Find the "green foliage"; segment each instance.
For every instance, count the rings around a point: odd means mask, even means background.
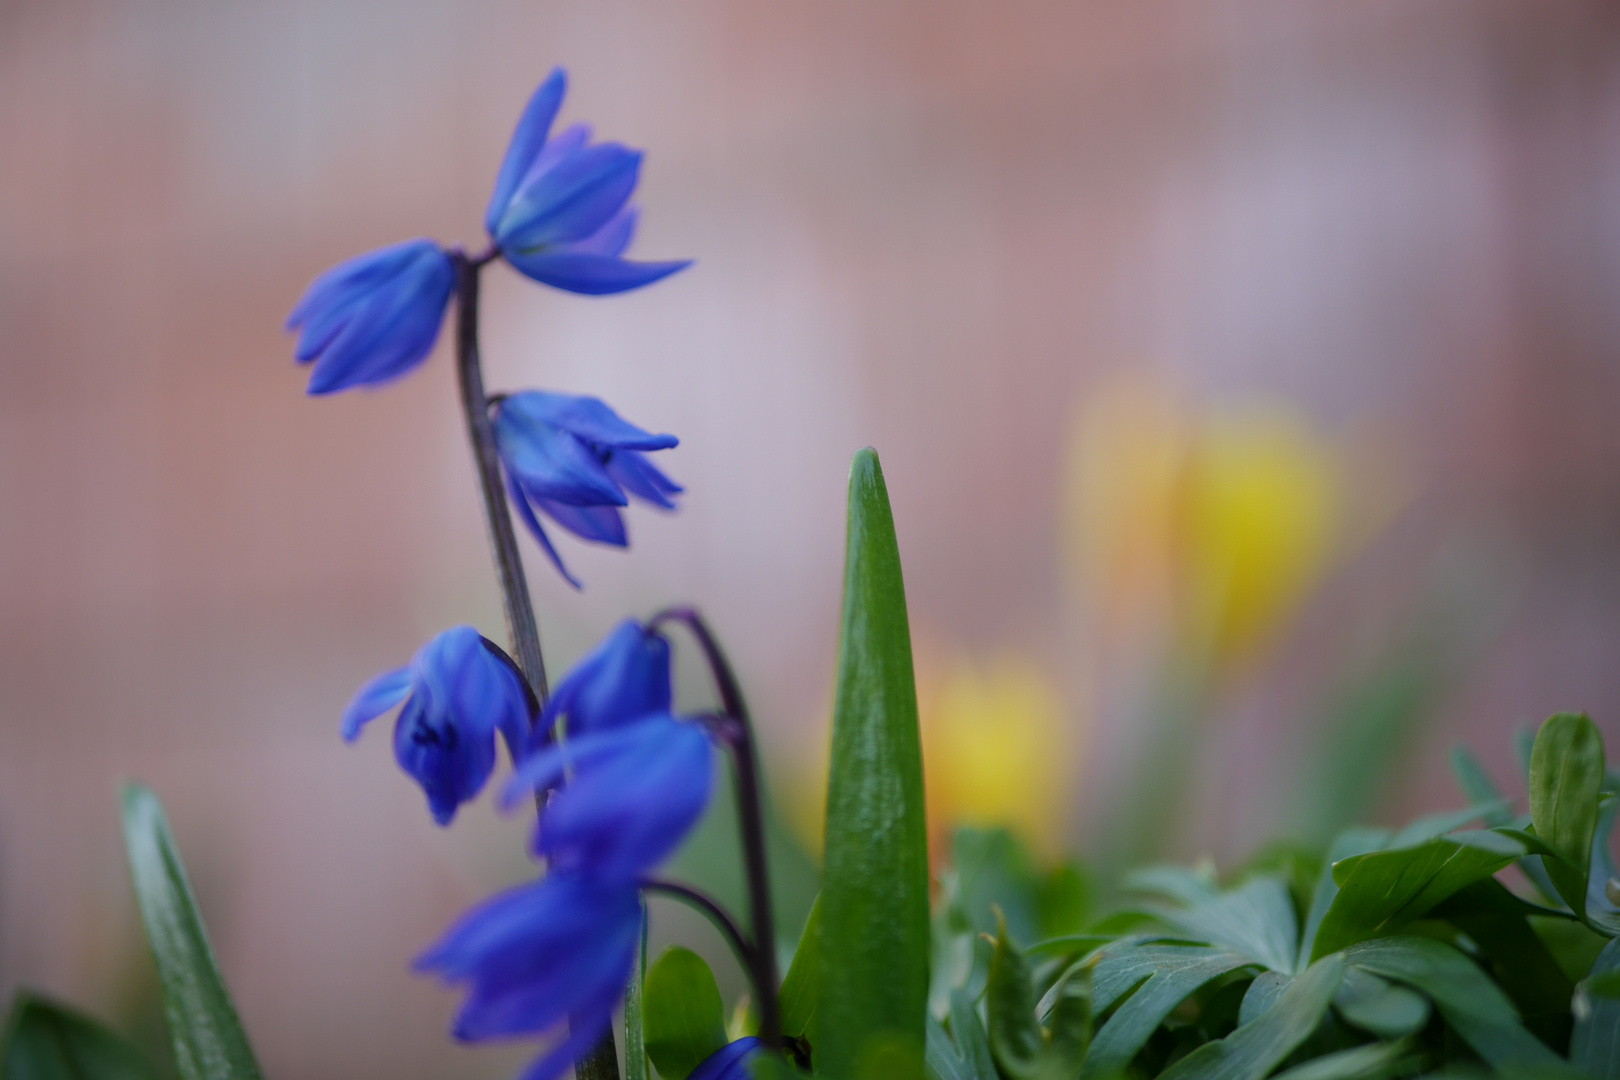
[[[1601,737],[1593,723],[1584,715],[1566,713],[1553,716],[1544,724],[1533,745],[1529,774],[1530,816],[1537,834],[1552,850],[1554,857],[1543,859],[1546,871],[1559,895],[1577,915],[1585,916],[1588,872],[1598,813],[1598,797],[1604,778],[1604,755]]]
[[[679,946],[668,948],[646,972],[642,1001],[642,1022],[645,1049],[663,1080],[683,1080],[699,1063],[728,1043],[723,1002],[714,975],[704,960],[691,950]]]
[[[924,1050],[930,943],[927,854],[921,758],[909,632],[898,550],[887,493],[875,451],[859,451],[851,466],[844,602],[827,803],[818,951],[820,966],[819,1042],[815,1048],[817,1068],[834,1077],[854,1077],[864,1057],[897,1045],[900,1056],[914,1051],[919,1067]]]
[[[646,978],[647,920],[644,904],[642,913],[641,934],[635,951],[634,974],[626,990],[624,1008],[625,1054],[625,1080],[650,1080],[649,1058],[646,1047],[644,1005],[644,986]]]
[[[818,896],[812,905],[797,948],[780,987],[779,996],[783,1034],[791,1037],[810,1036],[814,1023],[816,1006],[819,1002],[820,964],[815,950],[820,926],[820,901]]]
[[[126,846],[136,896],[159,975],[175,1058],[182,1080],[258,1080],[260,1072],[216,964],[178,852],[158,798],[147,788],[131,783],[123,791],[123,820]]]
[[[160,1074],[129,1041],[82,1013],[24,990],[16,995],[0,1046],[0,1077],[4,1080],[157,1080]]]

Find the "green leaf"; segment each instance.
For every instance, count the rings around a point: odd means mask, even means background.
[[[137,900],[158,971],[177,1067],[183,1080],[258,1080],[260,1072],[212,953],[183,865],[158,798],[146,787],[130,783],[122,794],[125,841]]]
[[[815,951],[820,923],[820,900],[819,895],[813,903],[799,942],[779,991],[779,1003],[782,1019],[783,1034],[789,1036],[805,1036],[810,1032],[819,998],[818,989],[820,970]]]
[[[1384,848],[1390,834],[1383,829],[1353,828],[1344,831],[1333,841],[1317,882],[1302,932],[1300,948],[1296,966],[1301,971],[1316,954],[1314,948],[1320,925],[1338,894],[1340,888],[1334,878],[1333,865],[1349,858]]]
[[[1620,999],[1592,993],[1592,987],[1620,976],[1620,939],[1609,942],[1599,955],[1576,1000],[1576,1013],[1570,1045],[1569,1060],[1597,1080],[1620,1080]]]
[[[851,469],[843,615],[828,787],[819,939],[820,983],[818,1069],[836,1078],[854,1076],[868,1043],[891,1035],[913,1047],[919,1063],[923,1052],[930,961],[929,886],[922,769],[910,640],[899,555],[888,498],[876,453],[869,448],[856,453]]]
[[[1118,1007],[1096,1033],[1085,1060],[1085,1075],[1105,1077],[1121,1073],[1175,1008],[1212,980],[1249,962],[1244,957],[1228,951],[1187,947],[1164,946],[1126,951],[1151,952],[1156,957],[1151,975]],[[1114,989],[1126,980],[1119,977],[1123,963],[1105,956],[1099,963],[1093,983],[1093,1008],[1101,1012],[1124,992]],[[1107,1002],[1097,994],[1097,985],[1107,978]]]
[[[1604,754],[1601,736],[1590,720],[1582,714],[1560,713],[1545,721],[1532,746],[1529,775],[1530,815],[1537,834],[1558,856],[1543,862],[1559,894],[1577,915],[1585,916],[1587,876],[1598,813],[1597,799],[1604,780]]]
[[[998,1080],[987,1033],[970,998],[961,990],[951,992],[949,1000],[949,1013],[952,1036],[964,1060],[977,1080]]]
[[[986,996],[989,1043],[993,1057],[1004,1073],[1015,1080],[1035,1077],[1045,1046],[1044,1036],[1036,1017],[1036,1001],[1029,970],[1022,954],[1010,939],[1003,921],[999,927],[990,968]]]
[[[1316,961],[1290,984],[1271,1008],[1249,1024],[1241,1025],[1226,1038],[1201,1045],[1161,1074],[1159,1080],[1261,1080],[1317,1029],[1342,979],[1345,964],[1337,954]]]
[[[1334,1007],[1344,1020],[1356,1027],[1382,1038],[1396,1038],[1417,1033],[1427,1024],[1431,1010],[1428,1000],[1414,991],[1391,983],[1361,968],[1352,966],[1346,972],[1344,981],[1334,999]]]
[[[1529,924],[1526,912],[1535,910],[1493,879],[1486,879],[1461,890],[1435,909],[1433,914],[1450,922],[1471,939],[1496,979],[1519,1010],[1528,1029],[1549,1046],[1562,1049],[1568,1043],[1571,1021],[1569,1004],[1574,988],[1551,953]]]
[[[708,1056],[727,1044],[723,1003],[714,977],[706,962],[690,949],[672,945],[647,971],[643,996],[644,1047],[663,1080],[682,1080]]]
[[[87,1015],[24,990],[16,995],[0,1049],[0,1075],[9,1080],[157,1080],[158,1072],[131,1043]]]
[[[1056,1000],[1047,1020],[1046,1046],[1040,1074],[1043,1080],[1068,1080],[1078,1075],[1089,1050],[1091,1035],[1090,965],[1081,965],[1068,970],[1053,988]]]
[[[1504,798],[1474,754],[1466,747],[1460,745],[1451,750],[1450,761],[1453,775],[1460,789],[1472,804],[1496,803]],[[1485,817],[1485,824],[1490,827],[1505,824],[1511,819],[1511,811],[1504,810]]]
[[[1037,905],[1041,934],[1051,936],[1078,934],[1084,928],[1092,910],[1095,887],[1084,869],[1077,863],[1065,862],[1051,869],[1040,883]]]
[[[1402,935],[1361,942],[1342,953],[1348,963],[1382,977],[1411,986],[1429,997],[1448,1025],[1484,1059],[1496,1068],[1508,1065],[1537,1066],[1558,1061],[1557,1056],[1523,1027],[1513,1005],[1500,988],[1477,966],[1454,947],[1433,939]]]
[[[626,989],[624,1009],[626,1080],[649,1080],[649,1063],[645,1041],[643,990],[646,977],[646,958],[648,923],[645,902],[642,903],[641,930],[636,949],[632,976]]]
[[[994,935],[997,929],[997,909],[1005,919],[1010,937],[1022,946],[1037,940],[1042,934],[1039,905],[1040,885],[1027,851],[1007,829],[980,829],[963,827],[952,835],[952,865],[956,872],[962,905],[976,932]]]
[[[925,1032],[925,1062],[928,1068],[938,1080],[979,1080],[961,1054],[942,1024],[930,1013],[927,1018]],[[993,1076],[988,1080],[996,1080]]]
[[[1210,894],[1183,907],[1153,906],[1147,908],[1173,928],[1190,939],[1226,947],[1274,971],[1293,972],[1298,940],[1298,926],[1287,883],[1279,877],[1255,877],[1230,891]]]
[[[1345,859],[1332,865],[1338,891],[1316,931],[1311,956],[1319,958],[1366,939],[1395,932],[1459,890],[1496,873],[1525,853],[1524,844],[1495,830],[1457,832],[1407,848],[1378,851]]]
[[[1414,1047],[1410,1038],[1393,1042],[1368,1044],[1324,1054],[1278,1074],[1273,1080],[1381,1080],[1386,1077],[1409,1075],[1416,1070],[1411,1068]]]
[[[1243,1025],[1257,1019],[1274,1005],[1293,980],[1293,976],[1269,970],[1259,974],[1248,986],[1241,1001],[1238,1014],[1238,1024]]]

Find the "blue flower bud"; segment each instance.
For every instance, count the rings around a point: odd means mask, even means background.
[[[351,259],[322,274],[310,286],[287,319],[286,329],[301,331],[294,356],[299,363],[313,363],[307,393],[318,396],[358,386],[378,385],[402,376],[421,363],[432,350],[456,279],[449,257],[431,240],[420,239],[389,246]]]
[[[558,67],[535,92],[520,119],[502,163],[485,217],[486,228],[509,263],[528,277],[562,290],[591,295],[618,293],[650,284],[689,265],[691,261],[637,262],[621,258],[634,234],[635,211],[628,203],[638,180],[642,153],[615,143],[590,144],[590,128],[578,124],[551,138],[550,130],[566,92],[566,74]]]
[[[494,434],[506,474],[508,491],[520,516],[564,578],[577,588],[581,585],[566,569],[539,522],[537,510],[582,539],[623,547],[628,541],[619,508],[628,504],[628,493],[666,509],[674,509],[673,497],[684,490],[651,464],[644,452],[674,447],[679,442],[673,435],[649,433],[624,421],[600,399],[528,390],[502,398],[495,407]]]
[[[609,1030],[613,1009],[627,985],[641,928],[641,905],[635,884],[554,872],[539,882],[523,885],[494,897],[465,915],[413,965],[417,971],[437,973],[445,982],[466,984],[469,994],[451,1029],[456,1038],[469,1042],[551,1032],[568,1022],[568,1036],[524,1070],[521,1080],[553,1080]]]
[[[508,657],[469,626],[459,626],[438,635],[421,648],[408,666],[379,675],[359,691],[343,714],[342,733],[346,742],[355,741],[366,723],[403,702],[394,730],[395,757],[402,769],[421,785],[436,823],[447,826],[461,803],[474,799],[487,781],[495,765],[495,733],[501,732],[515,761],[524,754],[530,717],[537,711],[526,685]]]
[[[534,730],[535,738],[548,738],[559,718],[565,717],[570,738],[610,729],[657,714],[669,713],[672,706],[670,651],[668,643],[661,635],[650,631],[635,619],[624,619],[592,652],[578,662],[555,687]]]
[[[532,848],[552,869],[634,881],[671,855],[704,812],[712,786],[712,754],[707,734],[697,723],[681,721],[667,714],[644,719],[630,725],[576,737],[533,754],[519,766],[501,794],[502,808],[509,809],[534,789],[548,790],[571,774],[567,783],[551,795],[538,821]]]
[[[731,1042],[706,1058],[688,1075],[687,1080],[751,1080],[753,1074],[749,1064],[751,1059],[762,1051],[763,1043],[758,1037],[749,1036]]]

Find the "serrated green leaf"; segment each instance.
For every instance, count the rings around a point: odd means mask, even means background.
[[[1593,995],[1589,989],[1594,981],[1620,976],[1620,939],[1608,943],[1598,957],[1586,979],[1584,999],[1578,996],[1575,1020],[1571,1038],[1569,1060],[1597,1080],[1620,1080],[1620,1001],[1613,997]]]
[[[899,555],[887,493],[876,453],[868,448],[857,453],[851,468],[843,615],[827,800],[819,954],[821,971],[817,1068],[832,1076],[854,1076],[869,1042],[895,1037],[912,1047],[919,1064],[923,1054],[930,956],[929,889],[922,769],[909,631]]]
[[[1247,959],[1231,951],[1162,946],[1152,950],[1159,958],[1145,982],[1122,975],[1126,969],[1121,961],[1100,961],[1093,981],[1093,1009],[1100,1011],[1110,1006],[1124,991],[1118,987],[1127,982],[1138,987],[1112,1014],[1093,1037],[1084,1065],[1085,1075],[1105,1077],[1123,1072],[1154,1032],[1177,1006],[1212,980],[1248,963]],[[1106,1002],[1097,995],[1097,985],[1104,979],[1104,964],[1107,968]]]
[[[258,1080],[260,1072],[216,964],[178,852],[158,798],[149,789],[132,783],[124,788],[122,798],[125,841],[136,897],[159,974],[169,1031],[181,1080]]]
[[[1530,815],[1537,834],[1558,856],[1542,861],[1558,893],[1577,915],[1584,916],[1587,896],[1587,876],[1598,813],[1597,797],[1604,781],[1604,755],[1602,739],[1595,725],[1583,714],[1560,713],[1545,721],[1532,746],[1529,774]]]
[[[689,949],[672,945],[647,970],[643,994],[643,1020],[645,1049],[663,1080],[683,1080],[703,1060],[727,1044],[724,1006],[714,977],[706,961]]]
[[[641,931],[637,945],[631,977],[625,995],[624,1013],[626,1080],[649,1080],[649,1059],[646,1051],[643,1000],[643,989],[647,972],[646,957],[648,926],[646,907],[642,902]]]
[[[1345,961],[1387,979],[1413,987],[1428,996],[1447,1024],[1484,1059],[1495,1067],[1514,1065],[1533,1067],[1560,1061],[1555,1054],[1524,1028],[1512,1004],[1500,988],[1477,966],[1454,947],[1433,939],[1402,935],[1361,942],[1344,951]]]
[[[819,998],[820,966],[815,952],[820,923],[820,895],[813,902],[798,944],[779,991],[779,997],[783,1034],[789,1036],[805,1036],[811,1031]]]
[[[1317,1029],[1343,977],[1344,963],[1336,954],[1314,962],[1285,989],[1275,1004],[1257,1019],[1239,1027],[1224,1039],[1208,1042],[1189,1053],[1160,1075],[1160,1080],[1261,1080]]]
[[[1411,847],[1367,853],[1334,863],[1332,872],[1339,889],[1316,931],[1312,949],[1313,958],[1328,955],[1356,942],[1397,931],[1461,889],[1494,874],[1525,853],[1524,844],[1496,830],[1452,833]]]
[[[1036,1016],[1036,1000],[1027,963],[1007,933],[1004,921],[999,925],[986,993],[989,1045],[994,1059],[1004,1073],[1015,1080],[1026,1080],[1035,1076],[1044,1048],[1044,1037]]]
[[[135,1046],[88,1015],[23,990],[16,994],[0,1046],[0,1075],[7,1080],[157,1080],[159,1074]]]
[[[1391,983],[1364,969],[1352,966],[1347,971],[1333,1004],[1340,1016],[1351,1025],[1382,1038],[1396,1038],[1419,1032],[1428,1021],[1431,1011],[1428,999],[1410,989]]]

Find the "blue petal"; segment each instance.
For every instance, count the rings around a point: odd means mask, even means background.
[[[636,186],[642,154],[618,143],[604,143],[580,149],[548,163],[549,167],[527,176],[500,219],[494,234],[503,251],[530,251],[547,245],[581,240],[598,231],[626,205]]]
[[[292,330],[305,325],[316,313],[343,306],[357,297],[364,296],[380,283],[393,277],[416,256],[422,245],[437,249],[431,240],[420,238],[387,246],[351,258],[324,272],[313,280],[285,322],[285,329]]]
[[[509,471],[506,474],[506,484],[509,501],[517,510],[520,518],[541,547],[561,576],[576,590],[582,589],[582,583],[568,571],[549,539],[528,502],[528,498]]]
[[[531,496],[539,496],[580,505],[596,504],[627,505],[628,499],[609,476],[598,457],[585,442],[572,433],[513,406],[514,399],[510,398],[500,404],[495,418],[494,431],[498,451],[508,470]]]
[[[638,210],[633,206],[626,206],[597,231],[584,239],[557,246],[556,250],[560,252],[597,255],[613,257],[621,255],[628,247],[633,238],[639,215]]]
[[[407,666],[381,674],[369,682],[357,693],[343,713],[341,729],[344,741],[353,742],[359,735],[362,728],[366,723],[399,704],[410,692],[413,668]]]
[[[748,1036],[729,1043],[706,1058],[688,1075],[687,1080],[751,1080],[752,1074],[747,1061],[763,1050],[763,1043],[758,1037]]]
[[[559,289],[585,295],[607,295],[628,291],[651,284],[690,265],[693,261],[641,262],[597,255],[564,252],[524,254],[507,251],[503,254],[513,267],[532,279]]]
[[[681,493],[684,489],[676,484],[650,463],[643,454],[632,450],[614,450],[606,463],[607,472],[621,487],[642,498],[666,509],[675,509],[676,505],[669,496]]]
[[[567,715],[569,734],[578,735],[618,727],[652,714],[669,712],[672,702],[669,644],[660,634],[652,633],[632,618],[622,621],[591,653],[577,663],[558,683],[535,729],[537,735],[551,730],[559,716]]]
[[[612,1012],[620,993],[615,991],[610,995],[604,995],[605,1001],[599,1001],[571,1016],[570,1033],[562,1043],[537,1059],[520,1074],[517,1080],[555,1080],[586,1051],[592,1047],[611,1027]]]
[[[672,720],[668,715],[660,717],[644,717],[637,723],[624,727],[572,736],[564,743],[551,745],[532,754],[514,772],[502,789],[498,804],[503,811],[509,811],[533,791],[550,789],[567,771],[592,767],[627,751],[648,738],[648,734],[657,730],[646,725]]]
[[[454,287],[454,272],[445,254],[430,245],[390,280],[375,287],[367,297],[355,303],[354,310],[337,335],[325,345],[311,372],[308,394],[320,395],[360,385],[375,385],[403,375],[427,357],[438,334],[445,309]]]
[[[515,130],[503,159],[486,213],[485,224],[491,235],[517,187],[545,145],[549,131],[566,93],[566,71],[558,66],[537,89],[528,102]]]
[[[569,431],[590,443],[644,451],[671,448],[679,444],[676,437],[669,434],[652,434],[623,420],[605,403],[597,397],[569,395],[539,391],[525,391],[508,396],[501,405],[503,414],[510,411],[514,420],[533,425],[547,424]]]
[[[625,548],[628,542],[622,517],[618,509],[612,506],[578,506],[536,496],[531,492],[535,506],[564,528],[585,540]]]
[[[453,716],[420,690],[407,701],[396,723],[394,741],[395,755],[400,767],[415,779],[423,790],[436,823],[442,826],[448,825],[461,803],[476,797],[493,770],[495,762],[494,733],[479,731],[463,722],[464,718]]]

